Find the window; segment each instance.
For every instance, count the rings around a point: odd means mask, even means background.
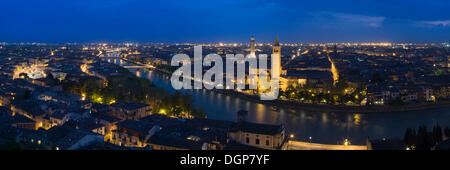
[[[246,143],[249,143],[249,138],[247,136],[246,141]]]
[[[269,146],[269,142],[270,144],[269,140],[266,140],[266,146]]]
[[[255,142],[257,146],[258,145],[260,144],[260,140],[258,139],[257,138]]]

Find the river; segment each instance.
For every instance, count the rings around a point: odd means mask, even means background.
[[[450,125],[450,107],[441,108],[422,111],[394,112],[384,113],[370,113],[364,114],[356,113],[334,112],[320,112],[306,111],[298,109],[283,108],[275,109],[271,106],[266,105],[206,90],[183,90],[183,92],[191,94],[195,101],[195,106],[203,108],[206,113],[208,118],[223,120],[236,121],[237,115],[237,111],[243,109],[249,111],[249,121],[258,123],[275,124],[284,124],[288,133],[294,135],[295,140],[317,143],[332,144],[342,143],[344,139],[350,140],[353,145],[365,145],[366,137],[375,138],[403,138],[404,133],[407,128],[417,128],[421,125],[427,125],[429,131],[433,125],[438,124],[444,127]],[[170,81],[170,76],[155,71],[140,69],[128,69],[139,77],[147,78],[157,86],[172,92],[176,91],[172,88]],[[108,61],[124,66],[131,65],[120,59],[109,59]]]

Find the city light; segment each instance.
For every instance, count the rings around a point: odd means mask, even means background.
[[[349,146],[351,144],[349,140],[348,139],[344,139],[344,146]]]
[[[84,93],[81,94],[82,96],[81,100],[83,101],[86,100],[86,94]]]
[[[54,3],[48,4],[7,2],[5,11],[6,27],[1,32],[0,51],[0,150],[109,150],[225,150],[229,149],[298,150],[438,150],[448,148],[450,135],[450,45],[447,41],[450,22],[447,10],[450,2],[392,3],[373,1],[361,3],[345,2],[271,2],[261,1],[224,3],[213,1],[191,3],[178,0],[175,4],[146,2],[138,0],[132,2],[108,3]],[[277,159],[301,168],[301,158],[294,157],[297,161]],[[87,26],[82,28],[66,20]],[[342,156],[348,162],[355,161]],[[267,154],[271,159],[277,155]],[[80,10],[85,5],[88,9]]]
[[[116,103],[116,100],[112,99],[113,100],[109,100],[111,101],[107,104],[112,104]]]

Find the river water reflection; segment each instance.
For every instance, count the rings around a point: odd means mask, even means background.
[[[354,144],[360,145],[365,144],[367,137],[374,138],[402,138],[406,128],[411,127],[416,128],[421,125],[427,125],[429,130],[434,123],[444,126],[450,126],[450,108],[442,108],[423,111],[398,112],[386,113],[371,113],[367,114],[351,113],[329,112],[314,112],[295,109],[287,109],[281,108],[277,109],[273,109],[273,107],[249,101],[235,97],[213,92],[206,90],[182,90],[192,95],[195,101],[195,105],[203,108],[206,113],[208,118],[214,119],[235,121],[237,117],[237,111],[242,109],[249,110],[249,121],[260,123],[276,124],[285,123],[288,133],[294,134],[296,140],[320,143],[332,144],[336,144],[347,138]],[[175,92],[170,83],[170,76],[158,72],[141,69],[128,69],[140,77],[147,78],[157,86],[165,89],[171,92]],[[130,65],[125,62],[118,59],[111,59],[109,61],[123,66]]]

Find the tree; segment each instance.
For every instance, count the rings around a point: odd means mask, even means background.
[[[417,135],[416,137],[415,131],[414,129],[408,128],[405,133],[404,140],[405,144],[407,144],[409,146],[416,145],[416,141]]]
[[[108,78],[107,83],[103,80],[98,79],[93,77],[83,78],[79,82],[71,81],[65,81],[63,84],[63,89],[70,93],[86,96],[86,98],[94,102],[108,104],[116,102],[135,102],[148,104],[155,105],[161,100],[170,94],[168,92],[153,85],[149,80],[142,78],[137,77],[131,73],[127,73],[127,75],[119,77]]]
[[[445,137],[450,138],[450,130],[448,126],[447,125],[444,131]]]
[[[416,150],[430,150],[432,146],[432,140],[429,134],[428,134],[426,126],[424,125],[425,126],[420,126],[418,130],[417,139],[417,143]]]
[[[203,113],[203,109],[198,108],[198,109],[194,108],[193,103],[194,101],[191,95],[185,94],[183,94],[177,91],[173,94],[168,96],[163,99],[154,107],[154,111],[158,113],[165,114],[166,114],[170,116],[182,117],[187,115],[185,114],[190,114],[191,116],[198,117],[205,117],[207,116]]]
[[[435,145],[441,142],[442,142],[443,135],[442,134],[442,129],[439,125],[435,125],[437,126],[433,127],[432,138],[432,144]]]
[[[200,107],[196,109],[192,114],[192,116],[199,118],[206,118],[206,114],[204,112],[203,108]]]
[[[21,73],[20,72],[19,77],[23,77],[25,79],[29,79],[29,77],[27,73]]]
[[[6,142],[3,147],[2,146],[0,150],[21,150],[22,148],[22,146],[18,143],[13,140],[9,140],[11,141]]]

